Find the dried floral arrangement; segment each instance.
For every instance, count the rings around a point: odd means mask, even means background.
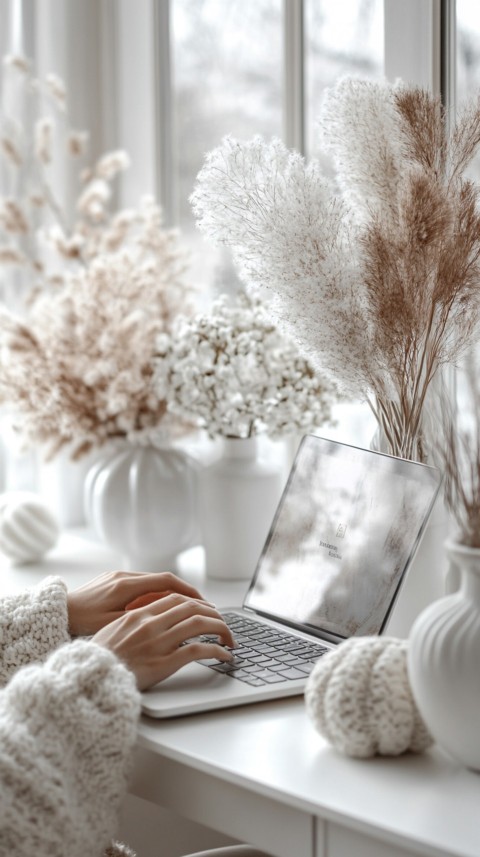
[[[130,242],[132,232],[142,227],[142,212],[134,209],[115,210],[113,203],[116,179],[129,165],[129,155],[121,149],[105,153],[91,166],[85,165],[88,153],[89,131],[73,129],[68,113],[67,92],[63,82],[56,74],[47,74],[44,79],[35,75],[30,62],[25,57],[6,55],[3,60],[3,73],[0,103],[0,153],[4,167],[0,200],[0,262],[5,274],[16,273],[15,281],[29,302],[40,292],[63,285],[67,274],[86,267],[101,254],[117,251]],[[59,187],[71,184],[73,200],[69,202],[62,198]]]
[[[0,149],[11,171],[10,179],[18,194],[0,198],[0,264],[17,267],[26,273],[28,301],[18,316],[4,308],[0,313],[0,403],[12,413],[25,445],[42,445],[50,458],[67,445],[74,460],[112,438],[166,441],[183,429],[166,411],[166,401],[158,380],[153,387],[153,358],[159,334],[168,334],[178,313],[187,314],[191,306],[192,289],[186,282],[186,259],[174,231],[163,229],[161,210],[154,200],[144,197],[135,210],[112,210],[112,181],[128,164],[128,156],[120,151],[104,154],[91,169],[80,171],[80,190],[71,218],[54,195],[48,169],[54,166],[54,141],[63,143],[55,158],[79,157],[84,151],[88,133],[71,131],[67,117],[65,87],[59,78],[51,74],[44,82],[34,76],[26,59],[7,57],[3,67],[14,76],[23,96],[34,100],[31,110],[42,109],[35,122],[34,145],[5,111],[5,92],[3,92]]]
[[[427,460],[428,444],[425,403],[441,367],[455,362],[478,334],[480,311],[480,224],[479,187],[464,175],[480,144],[480,101],[467,106],[452,131],[448,131],[441,102],[426,91],[411,86],[344,78],[325,95],[320,114],[320,144],[332,154],[336,171],[335,183],[325,178],[315,158],[308,163],[277,140],[266,142],[259,137],[243,144],[228,136],[206,159],[191,199],[199,227],[215,241],[229,246],[246,285],[256,285],[267,298],[275,321],[295,340],[306,357],[333,377],[345,394],[368,402],[385,437],[390,453],[411,459]]]
[[[158,207],[151,203],[143,208],[145,228],[137,236],[137,248],[142,254],[124,250],[100,258],[78,273],[67,278],[62,288],[55,293],[38,297],[26,320],[4,310],[0,315],[0,400],[8,404],[17,418],[22,436],[28,443],[46,446],[50,458],[68,444],[75,459],[112,438],[123,437],[132,440],[169,439],[179,428],[178,422],[166,415],[165,393],[159,381],[160,371],[157,360],[156,382],[153,386],[153,361],[158,335],[170,332],[175,315],[188,309],[188,288],[182,281],[183,260],[172,233],[161,229],[158,222]]]
[[[171,340],[160,337],[158,341],[160,390],[165,390],[165,364],[171,364],[166,379],[169,411],[207,430],[210,437],[222,436],[244,438],[266,431],[271,437],[310,430],[327,422],[331,416],[332,388],[300,354],[293,342],[282,335],[272,322],[264,305],[254,295],[239,294],[234,299],[223,295],[215,300],[210,311],[178,321]]]
[[[455,537],[458,542],[469,547],[480,548],[480,361],[478,353],[471,351],[462,364],[462,370],[457,387],[456,402],[452,405],[451,397],[447,397],[446,393],[439,397],[436,415],[441,429],[435,451],[438,464],[445,473],[445,485],[444,494],[446,504],[458,529]]]

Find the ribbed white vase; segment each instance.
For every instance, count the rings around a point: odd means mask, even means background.
[[[85,509],[87,520],[102,541],[121,554],[125,565],[132,570],[153,572],[175,570],[178,554],[198,543],[197,506],[197,462],[180,449],[136,445],[120,442],[111,447],[93,466],[87,476],[85,486]]]
[[[409,674],[414,697],[423,718],[433,737],[448,753],[465,766],[474,770],[480,770],[480,549],[467,547],[449,540],[445,546],[450,559],[460,570],[461,576],[460,590],[433,603],[419,615],[411,631],[408,659]]]
[[[284,466],[280,461],[273,461],[259,452],[257,437],[245,438],[223,438],[220,455],[202,470],[199,476],[199,520],[202,540],[205,550],[206,576],[218,579],[248,579],[252,576],[270,528],[285,482]]]

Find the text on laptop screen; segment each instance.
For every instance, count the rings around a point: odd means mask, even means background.
[[[379,633],[442,480],[439,471],[434,468],[308,435],[302,442],[244,605],[292,623],[304,625],[341,637]]]

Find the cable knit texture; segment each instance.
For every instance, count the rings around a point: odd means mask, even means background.
[[[117,842],[113,842],[107,849],[105,853],[104,857],[136,857],[136,854],[129,847],[122,843]]]
[[[68,629],[67,590],[64,582],[59,577],[49,577],[36,587],[15,596],[7,596],[0,599],[0,685],[4,685],[18,668],[24,665],[43,660],[53,650],[70,639]]]
[[[140,700],[133,675],[107,650],[91,642],[78,640],[60,648],[42,665],[25,667],[16,674],[0,696],[0,857],[99,857],[109,845],[116,828],[118,811],[125,793],[130,757],[135,742]]]
[[[335,748],[348,755],[356,757],[367,757],[375,755],[398,755],[406,751],[421,752],[431,744],[432,740],[421,718],[413,698],[408,677],[406,658],[408,641],[387,637],[365,637],[350,639],[340,644],[336,650],[318,661],[309,677],[305,695],[307,711],[316,728]]]

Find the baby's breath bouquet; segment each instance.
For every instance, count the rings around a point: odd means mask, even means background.
[[[271,437],[279,437],[290,433],[307,431],[330,420],[331,385],[320,376],[300,354],[295,344],[280,333],[271,320],[263,304],[254,296],[240,295],[233,299],[223,296],[215,300],[210,311],[178,321],[172,340],[161,338],[157,339],[158,357],[158,388],[167,384],[169,411],[205,429],[212,438],[217,436],[245,438],[264,432]],[[165,382],[165,362],[170,365]]]
[[[441,102],[426,91],[411,86],[346,78],[326,93],[320,113],[320,145],[332,154],[336,172],[335,182],[325,177],[315,157],[307,164],[299,154],[288,151],[280,140],[266,141],[259,137],[245,143],[229,138],[208,155],[191,200],[200,227],[212,240],[230,247],[246,285],[259,287],[277,323],[298,343],[302,353],[334,379],[346,395],[369,402],[385,438],[390,453],[425,461],[429,450],[424,406],[443,365],[455,363],[479,332],[480,306],[480,186],[464,174],[480,146],[480,101],[473,102],[463,112],[450,132]]]

